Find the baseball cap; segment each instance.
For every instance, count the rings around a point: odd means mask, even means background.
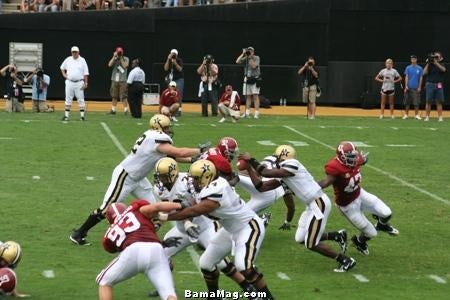
[[[169,84],[170,87],[176,87],[176,82],[175,81],[171,81]]]
[[[246,50],[250,50],[254,51],[256,50],[252,47],[250,46],[246,48],[248,49]]]
[[[122,47],[116,47],[115,51],[118,52],[122,52],[123,53],[124,52]]]
[[[413,54],[409,56],[411,57],[409,58],[413,58],[417,59],[417,56],[414,54]]]
[[[71,48],[71,52],[79,52],[79,48],[76,46],[74,46]]]
[[[177,49],[173,49],[169,52],[177,55],[178,55],[178,50]]]

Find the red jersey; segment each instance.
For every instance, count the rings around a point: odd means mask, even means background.
[[[200,156],[200,159],[206,159],[212,162],[215,166],[216,170],[224,174],[229,175],[232,173],[232,169],[231,165],[228,161],[222,154],[218,148],[217,147],[215,148],[211,148],[209,149]]]
[[[162,106],[166,106],[170,107],[173,104],[178,102],[180,97],[179,92],[176,90],[165,89],[161,94],[160,100],[159,104]]]
[[[115,223],[110,226],[103,237],[103,246],[106,251],[111,253],[120,252],[130,245],[136,242],[154,242],[161,243],[155,231],[154,225],[149,219],[139,212],[140,207],[150,204],[144,200],[134,200],[131,204],[116,220]]]
[[[226,92],[223,93],[218,103],[229,102],[229,108],[235,110],[240,110],[240,99],[239,95],[236,91],[232,91],[232,93],[231,94],[227,94]],[[231,100],[235,99],[234,100],[234,101]]]
[[[341,163],[337,158],[332,158],[325,166],[325,171],[327,175],[334,176],[336,179],[333,184],[334,191],[335,195],[335,202],[341,206],[345,206],[349,204],[353,201],[359,196],[360,192],[360,185],[361,177],[360,170],[361,164],[357,164],[357,166],[351,168]]]

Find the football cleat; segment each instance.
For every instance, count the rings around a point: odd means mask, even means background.
[[[69,237],[70,240],[75,244],[81,246],[88,246],[91,244],[84,238],[86,237],[81,236],[79,232],[75,230]]]
[[[159,294],[157,290],[153,290],[155,291],[151,291],[148,295],[148,297],[153,298],[159,297]]]
[[[202,159],[203,160],[198,160],[191,165],[189,171],[189,176],[194,179],[194,183],[197,182],[199,188],[201,189],[205,187],[212,181],[216,178],[217,173],[216,169],[214,165],[211,161]]]
[[[83,121],[81,122],[85,121],[85,117],[80,117],[80,121]]]
[[[369,251],[368,244],[365,242],[361,243],[356,235],[354,235],[351,239],[354,245],[359,252],[364,255],[369,255]]]
[[[348,245],[347,244],[347,233],[345,229],[342,229],[338,231],[338,235],[339,234],[336,238],[336,242],[340,245],[342,253],[345,253],[347,250]]]
[[[382,224],[382,223],[378,221],[375,226],[378,231],[382,231],[387,233],[390,235],[395,236],[399,235],[399,231],[395,228],[388,224]]]
[[[350,257],[346,257],[342,263],[340,263],[340,265],[338,268],[334,269],[334,273],[335,272],[341,273],[346,272],[353,268],[356,264],[356,260]]]
[[[269,225],[271,218],[272,214],[270,212],[266,212],[261,215],[261,220],[262,218],[265,227],[267,227]]]
[[[62,121],[67,121],[70,119],[68,117],[64,116],[63,116],[61,120]]]

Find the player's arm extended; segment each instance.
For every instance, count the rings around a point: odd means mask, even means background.
[[[168,156],[173,157],[191,157],[199,155],[201,153],[199,148],[181,148],[175,147],[169,143],[161,143],[157,148],[158,151],[164,153]]]
[[[262,181],[261,177],[258,174],[253,167],[249,166],[247,170],[248,173],[255,187],[258,191],[263,192],[275,189],[280,186],[281,186],[281,183],[277,180],[274,179],[266,181]]]
[[[327,177],[319,181],[318,182],[319,186],[323,189],[331,185],[335,182],[336,178],[335,176],[327,174]]]
[[[167,220],[182,220],[194,217],[212,212],[220,206],[218,202],[211,200],[207,199],[203,199],[200,203],[169,215]]]
[[[158,202],[154,204],[145,205],[139,208],[139,211],[148,218],[153,218],[157,216],[158,212],[169,212],[174,210],[181,209],[182,207],[181,203],[175,202]]]

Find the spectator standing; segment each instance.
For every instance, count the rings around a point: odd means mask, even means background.
[[[407,119],[408,117],[410,105],[412,103],[414,107],[415,111],[415,119],[421,120],[420,113],[419,114],[420,94],[422,85],[423,75],[423,71],[422,67],[417,64],[417,55],[411,55],[410,57],[411,65],[407,66],[404,72],[405,80],[404,97],[405,113],[402,119]]]
[[[234,91],[232,85],[227,85],[224,92],[220,98],[218,107],[220,115],[222,116],[222,119],[218,122],[222,123],[226,121],[226,117],[230,115],[232,123],[236,123],[240,116],[240,97],[237,91]]]
[[[131,115],[134,118],[142,118],[142,105],[144,88],[145,78],[145,73],[140,67],[141,61],[138,57],[132,61],[132,69],[128,76],[127,82],[128,86],[128,96]]]
[[[166,0],[165,5],[165,7],[171,7],[169,6],[177,7],[179,3],[179,0]],[[180,0],[182,1],[184,0]]]
[[[179,55],[178,49],[172,49],[169,54],[164,65],[164,70],[167,74],[165,79],[167,84],[173,81],[177,84],[176,85],[179,95],[179,103],[180,107],[177,113],[177,117],[181,115],[183,95],[184,95],[184,79],[183,66],[183,62]]]
[[[71,55],[64,60],[60,67],[62,75],[65,79],[65,112],[62,121],[68,121],[72,104],[73,98],[77,98],[78,105],[80,112],[80,120],[85,122],[85,106],[84,91],[88,86],[88,79],[89,73],[88,66],[85,59],[80,56],[78,47],[74,45],[71,49]]]
[[[384,113],[386,100],[388,100],[390,109],[390,115],[391,119],[395,119],[394,112],[394,102],[395,88],[395,84],[401,81],[402,79],[400,75],[397,70],[393,68],[393,60],[389,58],[385,62],[385,68],[381,70],[375,78],[376,81],[382,83],[381,90],[381,95],[380,114],[379,118],[382,119],[384,118]]]
[[[5,111],[10,112],[24,112],[24,104],[23,106],[24,99],[22,87],[24,80],[22,74],[17,71],[17,66],[14,64],[9,64],[5,66],[0,70],[0,75],[6,78],[6,86],[7,98],[5,107]]]
[[[436,108],[438,116],[438,121],[441,122],[443,121],[442,112],[442,103],[444,100],[444,93],[443,89],[444,73],[446,72],[446,68],[442,63],[443,58],[441,52],[436,51],[429,57],[425,66],[423,74],[427,76],[425,85],[426,89],[426,116],[424,121],[429,121],[430,114],[431,110],[431,104],[433,100],[436,102]]]
[[[32,89],[32,112],[54,112],[54,107],[49,107],[47,104],[47,95],[48,87],[50,84],[50,79],[49,75],[45,74],[42,68],[37,68],[27,76],[26,81],[31,83]]]
[[[176,122],[178,121],[175,116],[178,111],[180,107],[179,98],[180,98],[180,94],[177,89],[177,85],[175,81],[171,81],[169,84],[168,88],[164,90],[161,94],[159,106],[159,111],[160,113],[165,115],[171,119],[171,120]]]
[[[244,73],[243,95],[246,96],[246,109],[243,117],[250,118],[250,110],[252,99],[253,97],[254,106],[255,110],[254,114],[254,118],[259,118],[259,114],[260,101],[259,97],[260,89],[258,82],[261,74],[260,67],[260,57],[255,55],[255,50],[253,47],[243,48],[242,52],[236,60],[236,64],[245,64]]]
[[[197,72],[201,77],[202,84],[200,90],[200,95],[202,110],[202,117],[208,117],[208,102],[212,103],[211,104],[211,110],[212,116],[218,116],[218,90],[220,86],[218,79],[218,75],[219,71],[218,66],[214,62],[214,57],[209,54],[204,56],[202,64],[198,67]]]
[[[302,67],[298,70],[298,74],[302,76],[302,101],[307,104],[307,119],[311,120],[315,119],[316,109],[316,102],[318,91],[318,85],[319,73],[318,69],[315,64],[315,60],[314,57],[310,56]]]
[[[124,55],[124,51],[122,47],[117,47],[108,63],[108,67],[112,68],[111,83],[110,93],[112,100],[112,105],[111,110],[109,114],[116,115],[116,109],[118,98],[122,102],[124,110],[124,114],[128,114],[128,104],[127,77],[128,73],[127,71],[129,64],[129,58]]]

